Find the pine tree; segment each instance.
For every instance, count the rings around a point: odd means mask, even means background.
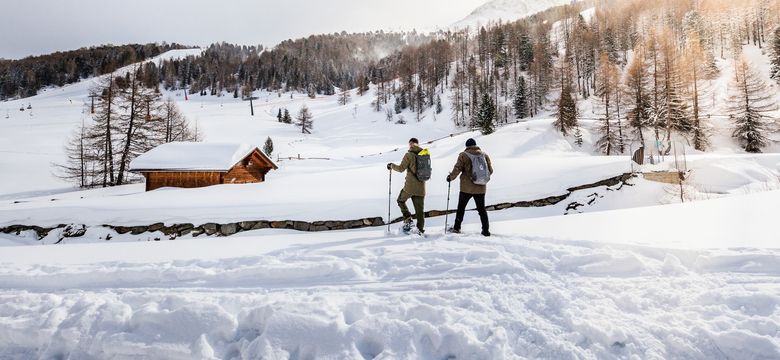
[[[771,47],[771,67],[770,74],[771,78],[775,80],[780,84],[780,26],[775,29],[773,37],[773,41]]]
[[[761,152],[762,148],[768,145],[769,141],[765,134],[769,129],[770,124],[765,113],[777,110],[777,105],[774,99],[774,94],[768,91],[768,86],[746,60],[742,58],[736,64],[732,90],[729,100],[729,111],[735,126],[732,136],[737,139],[747,152],[756,153]]]
[[[313,117],[309,109],[305,104],[300,109],[296,117],[297,125],[301,127],[301,131],[306,134],[310,134],[313,126]]]
[[[442,96],[438,95],[436,97],[436,114],[440,114],[443,110],[442,104],[441,101],[441,97]]]
[[[283,122],[282,110],[281,107],[278,111],[277,117],[278,121],[279,122]]]
[[[564,84],[558,103],[558,108],[553,126],[559,130],[564,136],[568,135],[573,129],[577,127],[577,105],[572,93],[574,93],[570,84]]]
[[[515,114],[517,119],[522,119],[528,117],[529,113],[526,83],[525,77],[521,75],[518,78],[515,95],[514,101],[513,105],[514,105]]]
[[[487,135],[494,132],[494,123],[496,115],[496,110],[493,101],[487,93],[483,93],[480,105],[479,111],[476,118],[476,124],[480,130],[483,135]]]
[[[266,138],[263,148],[264,153],[268,156],[271,157],[274,149],[274,145],[272,139],[269,137]]]
[[[284,109],[284,114],[282,120],[283,123],[288,124],[292,124],[292,118],[287,108]]]

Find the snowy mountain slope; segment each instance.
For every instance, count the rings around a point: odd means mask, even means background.
[[[385,234],[380,228],[314,234],[260,231],[222,239],[5,248],[0,255],[0,357],[128,358],[142,356],[166,358],[453,358],[649,358],[766,359],[780,357],[780,342],[775,334],[780,320],[780,253],[768,242],[773,231],[772,211],[780,199],[780,191],[690,204],[521,221],[511,220],[512,213],[495,213],[494,238],[479,237],[476,215],[468,214],[465,235],[439,236],[443,219],[433,219],[429,239]],[[708,228],[713,222],[733,227],[750,217],[752,242]],[[689,219],[685,228],[676,227],[681,219]],[[592,224],[618,224],[595,229]],[[648,217],[662,224],[647,224]]]
[[[462,29],[467,27],[476,28],[491,22],[502,20],[505,22],[517,20],[545,10],[552,7],[563,5],[571,3],[571,0],[491,0],[477,8],[471,13],[463,19],[450,26],[456,29]]]
[[[67,139],[83,121],[89,121],[89,89],[94,86],[97,79],[91,78],[59,88],[54,87],[42,90],[38,95],[14,101],[0,102],[0,199],[11,193],[27,193],[31,195],[43,193],[56,193],[74,190],[71,185],[52,175],[52,163],[62,162],[64,158],[64,145]],[[163,59],[180,58],[201,53],[201,49],[181,49],[166,52],[144,62],[156,62]],[[134,65],[130,65],[113,72],[117,74],[122,74],[133,69]],[[32,109],[26,109],[29,104]]]

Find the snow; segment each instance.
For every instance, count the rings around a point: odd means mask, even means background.
[[[456,29],[462,29],[467,27],[476,28],[487,24],[491,22],[496,22],[500,20],[507,21],[513,21],[536,14],[552,7],[570,4],[572,0],[491,0],[477,8],[473,12],[463,19],[450,26]]]
[[[314,234],[261,231],[226,238],[160,242],[141,242],[5,248],[0,259],[0,357],[56,357],[273,358],[633,358],[776,358],[779,353],[780,251],[742,241],[746,238],[725,235],[726,243],[707,241],[710,214],[721,214],[713,223],[734,216],[733,222],[745,221],[739,214],[747,205],[767,215],[752,219],[765,239],[773,230],[769,217],[780,194],[774,191],[766,196],[737,197],[662,208],[647,214],[662,222],[676,218],[701,218],[680,229],[676,223],[652,228],[653,235],[642,235],[646,218],[630,210],[567,216],[548,227],[547,234],[538,234],[538,220],[494,220],[494,238],[480,237],[476,216],[469,213],[464,235],[441,235],[442,220],[434,219],[429,239],[385,234],[380,228]],[[702,231],[704,236],[683,247],[664,247],[671,241],[637,245],[654,235],[683,238]],[[583,224],[618,221],[626,226],[594,228]],[[585,229],[576,240],[567,237],[567,229]],[[596,242],[585,235],[596,230]]]
[[[257,148],[248,144],[212,143],[188,142],[172,142],[158,146],[134,159],[130,165],[130,171],[149,170],[196,170],[227,171]]]
[[[92,225],[83,237],[59,240],[56,232],[40,241],[29,234],[0,234],[0,358],[301,358],[425,358],[635,358],[768,359],[780,357],[780,250],[775,238],[775,210],[780,199],[780,155],[775,144],[766,154],[744,154],[728,136],[725,123],[713,139],[713,152],[684,151],[689,175],[682,205],[676,187],[633,177],[626,186],[604,186],[576,191],[558,205],[536,208],[517,208],[490,212],[492,237],[481,237],[475,211],[467,211],[463,235],[443,235],[444,217],[429,218],[427,238],[386,233],[384,227],[314,233],[267,229],[211,238],[184,236],[172,241],[153,241],[161,234],[123,235]],[[249,115],[249,103],[231,97],[193,96],[186,102],[181,91],[166,92],[206,137],[196,152],[198,164],[233,161],[240,142],[254,148],[271,136],[278,167],[263,184],[222,185],[196,189],[165,188],[145,193],[141,183],[105,189],[78,190],[52,175],[50,163],[63,161],[62,145],[71,132],[88,117],[84,107],[91,79],[25,99],[0,103],[0,110],[10,109],[9,119],[0,119],[0,226],[10,225],[198,223],[249,220],[334,220],[387,215],[387,162],[400,162],[407,138],[418,136],[433,155],[433,179],[428,183],[426,209],[445,209],[448,193],[443,179],[470,136],[491,156],[496,172],[488,187],[487,204],[530,200],[569,193],[567,189],[632,171],[628,156],[599,156],[592,147],[591,122],[583,121],[584,145],[581,149],[552,129],[549,115],[501,127],[489,137],[455,128],[447,115],[427,111],[419,122],[405,111],[406,126],[385,121],[385,113],[371,111],[373,87],[365,97],[352,93],[352,104],[339,106],[334,95],[309,99],[303,94],[256,92],[255,117]],[[279,123],[274,116],[284,107],[294,114],[304,103],[314,113],[314,133],[303,135],[296,126]],[[641,167],[645,171],[674,170],[674,160],[668,156],[662,164]],[[721,102],[727,74],[719,78],[714,97]],[[167,151],[155,164],[186,160]],[[397,195],[403,177],[394,173],[391,193]],[[758,66],[765,63],[753,47],[745,48]],[[160,56],[186,56],[200,50],[187,50]],[[571,202],[586,204],[574,210],[566,209]],[[17,109],[32,103],[32,114]],[[393,203],[391,217],[401,215]]]

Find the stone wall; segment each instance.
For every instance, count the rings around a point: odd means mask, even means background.
[[[119,234],[127,234],[138,235],[158,232],[171,239],[181,236],[190,234],[196,237],[201,235],[214,236],[228,236],[245,231],[265,229],[287,229],[301,231],[319,231],[342,230],[387,225],[382,217],[370,217],[355,220],[340,220],[318,221],[311,222],[291,220],[273,221],[266,220],[244,221],[225,223],[206,223],[197,225],[190,223],[184,223],[168,225],[161,223],[156,223],[148,225],[126,226],[118,226],[105,224],[98,227],[112,230]],[[603,186],[612,186],[623,183],[635,175],[628,173],[600,181],[567,189],[567,193],[560,195],[534,200],[502,203],[486,206],[488,211],[496,211],[511,208],[543,207],[557,204],[565,200],[575,191]],[[54,230],[62,229],[59,236],[59,242],[66,238],[83,236],[86,231],[86,226],[77,224],[62,224],[52,227],[43,227],[31,225],[13,225],[0,228],[1,233],[20,235],[22,232],[33,231],[41,240]],[[448,211],[432,210],[425,212],[425,218],[441,216],[456,211],[452,209]],[[400,222],[403,218],[395,218],[390,223]]]

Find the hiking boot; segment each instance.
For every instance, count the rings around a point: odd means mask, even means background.
[[[405,219],[403,223],[402,230],[407,233],[410,232],[413,226],[413,221],[409,218],[410,219]]]
[[[461,232],[461,230],[459,229],[453,228],[455,227],[449,227],[451,228],[447,229],[447,232],[450,233],[460,234]]]
[[[487,237],[491,236],[491,233],[489,231],[485,230],[484,230],[480,233],[484,236]]]

